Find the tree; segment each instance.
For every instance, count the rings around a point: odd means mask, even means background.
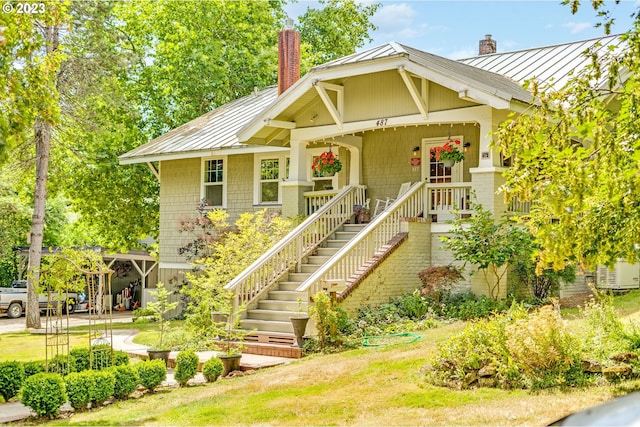
[[[640,260],[640,181],[638,177],[640,161],[640,17],[636,12],[634,27],[620,37],[621,47],[611,47],[605,53],[585,52],[585,61],[590,61],[584,71],[576,75],[562,88],[555,92],[532,81],[529,85],[537,101],[526,113],[512,117],[502,125],[497,134],[498,143],[505,156],[511,158],[512,166],[506,173],[507,182],[504,188],[506,197],[534,201],[527,224],[541,246],[539,265],[544,267],[550,264],[557,270],[570,263],[593,268],[597,265],[613,265],[620,257],[632,263]],[[605,20],[600,24],[608,34],[611,23],[603,2],[592,2],[597,12]],[[571,1],[573,11],[577,10],[579,2]]]
[[[482,271],[487,290],[487,295],[493,299],[498,299],[502,293],[504,277],[507,271],[506,267],[517,259],[530,254],[533,238],[525,228],[506,218],[498,222],[494,221],[493,215],[479,204],[471,202],[471,208],[476,212],[469,219],[459,216],[453,221],[450,236],[441,237],[443,248],[451,251],[455,259],[473,264],[478,270]]]

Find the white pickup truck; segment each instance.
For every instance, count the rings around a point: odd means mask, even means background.
[[[14,280],[10,288],[0,287],[0,313],[6,312],[9,318],[17,318],[23,315],[26,308],[27,298],[27,284],[25,280]],[[77,300],[79,299],[76,292],[69,292],[66,300],[66,304],[62,303],[62,312],[74,313]],[[47,311],[48,299],[48,294],[38,294],[39,304],[40,311]],[[51,303],[55,311],[58,299],[55,294],[51,294]]]

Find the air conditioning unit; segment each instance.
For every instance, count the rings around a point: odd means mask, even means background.
[[[604,266],[597,266],[597,276],[596,287],[602,289],[638,289],[640,286],[640,264],[629,264],[623,261],[618,261],[612,270]]]

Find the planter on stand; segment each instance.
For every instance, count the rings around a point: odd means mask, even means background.
[[[218,358],[222,361],[223,367],[223,371],[221,375],[223,377],[236,370],[239,370],[240,366],[240,360],[242,356],[241,354],[235,354],[231,355],[219,355]]]
[[[154,350],[148,349],[147,351],[149,359],[150,360],[154,360],[159,359],[164,361],[166,367],[167,365],[168,367],[168,362],[171,350]]]
[[[454,161],[456,160],[442,160],[443,165],[446,167],[450,168],[454,166],[456,162]]]
[[[302,348],[304,342],[303,338],[309,318],[308,316],[301,316],[297,317],[289,317],[292,324],[295,337],[296,337],[296,346]]]

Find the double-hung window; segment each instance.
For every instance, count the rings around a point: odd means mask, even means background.
[[[203,164],[203,181],[202,196],[206,201],[207,207],[218,207],[223,208],[226,204],[225,190],[226,178],[226,158],[214,158],[212,159],[204,159]]]
[[[281,182],[288,178],[289,162],[289,158],[282,154],[268,154],[270,155],[256,156],[256,175],[259,181],[256,183],[255,204],[281,204]]]

